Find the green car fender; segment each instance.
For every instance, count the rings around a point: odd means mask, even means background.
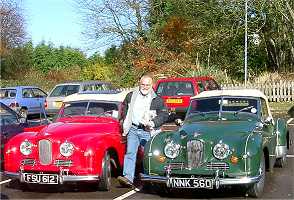
[[[162,172],[166,163],[164,162],[159,162],[158,159],[160,156],[164,156],[164,149],[166,141],[166,138],[168,138],[177,132],[160,132],[162,133],[156,135],[149,140],[145,145],[144,150],[144,155],[143,164],[145,173],[150,174],[154,173],[157,174],[157,172]]]
[[[244,158],[244,169],[247,175],[250,176],[255,176],[259,174],[259,168],[262,154],[263,156],[264,154],[266,160],[268,159],[267,148],[266,146],[263,146],[263,142],[261,134],[257,133],[251,133],[246,139],[244,149],[243,160]]]

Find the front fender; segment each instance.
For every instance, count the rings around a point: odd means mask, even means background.
[[[165,144],[168,138],[177,132],[160,132],[162,133],[156,135],[149,140],[146,144],[144,148],[144,155],[143,164],[145,172],[149,174],[156,173],[162,173],[165,171],[164,168],[166,164],[166,160],[168,160],[165,156],[164,151]],[[165,158],[167,159],[161,160],[159,159],[161,158]]]
[[[252,134],[248,135],[248,136],[245,142],[244,155],[243,154],[244,164],[245,165],[244,167],[245,171],[248,176],[255,176],[259,174],[259,168],[261,159],[261,155],[265,154],[264,153],[264,149],[268,148],[267,147],[263,147],[263,142],[261,133],[257,132],[253,132]]]
[[[102,172],[102,161],[104,157],[106,151],[110,153],[111,158],[112,158],[120,168],[123,164],[123,159],[125,152],[125,146],[126,145],[121,142],[121,138],[117,137],[118,138],[109,138],[106,136],[102,138],[92,138],[92,139],[88,141],[87,145],[83,154],[85,158],[88,163],[89,169],[95,174],[101,174]]]

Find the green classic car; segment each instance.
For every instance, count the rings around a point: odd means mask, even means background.
[[[289,132],[287,128],[287,123],[282,119],[273,119],[266,96],[258,90],[252,89],[244,89],[242,90],[225,90],[205,91],[196,96],[191,98],[189,107],[184,122],[181,123],[181,127],[176,132],[162,132],[154,136],[146,145],[144,151],[144,173],[140,174],[144,184],[150,184],[160,192],[169,190],[174,188],[207,189],[218,189],[221,187],[237,185],[244,187],[248,195],[254,197],[259,197],[262,195],[265,182],[265,170],[272,171],[275,164],[280,167],[283,167],[286,161],[286,155],[289,148]]]

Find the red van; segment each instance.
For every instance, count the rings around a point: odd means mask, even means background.
[[[206,76],[200,76],[198,77],[189,77],[173,78],[169,78],[159,79],[156,83],[154,89],[155,91],[164,101],[169,110],[176,113],[182,117],[184,117],[189,105],[190,97],[194,96],[198,94],[203,91],[210,90],[217,90],[221,88],[217,83],[212,77]]]

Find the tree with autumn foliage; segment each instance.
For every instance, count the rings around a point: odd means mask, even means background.
[[[25,29],[25,21],[23,16],[22,11],[19,5],[16,1],[10,0],[1,0],[0,7],[1,22],[0,23],[0,33],[1,37],[0,42],[0,46],[1,68],[1,75],[5,75],[13,71],[17,68],[21,67],[16,59],[20,58],[18,56],[22,56],[22,51],[18,48],[27,42],[27,35]],[[7,60],[13,61],[13,65],[6,64]],[[13,70],[12,67],[16,67]],[[16,56],[14,55],[19,54]]]

